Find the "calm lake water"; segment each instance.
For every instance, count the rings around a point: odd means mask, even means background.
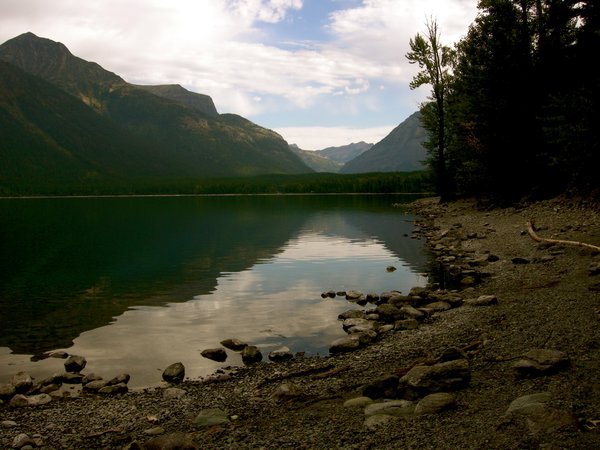
[[[181,360],[190,379],[208,375],[224,364],[202,358],[202,349],[218,347],[220,341],[231,336],[260,347],[266,360],[267,353],[284,345],[295,351],[327,356],[330,342],[345,334],[336,315],[355,306],[342,298],[322,300],[320,292],[356,289],[365,292],[404,291],[427,282],[423,274],[429,261],[423,242],[410,238],[414,218],[391,204],[408,200],[401,196],[245,196],[237,197],[109,198],[0,200],[0,383],[8,382],[14,373],[24,370],[40,378],[63,370],[63,360],[42,357],[44,353],[60,350],[87,357],[86,373],[93,372],[108,378],[124,372],[131,373],[131,388],[159,384],[164,367]],[[225,365],[242,365],[239,355],[230,351]],[[390,264],[398,268],[394,273],[385,271]]]

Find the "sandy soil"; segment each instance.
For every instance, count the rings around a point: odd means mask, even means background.
[[[465,305],[435,313],[415,330],[383,332],[376,342],[358,350],[326,358],[296,358],[288,362],[237,369],[200,382],[184,382],[176,387],[185,391],[181,397],[166,399],[163,387],[111,397],[83,395],[78,398],[54,400],[43,406],[15,408],[5,403],[0,406],[0,448],[11,448],[20,434],[27,434],[31,447],[52,448],[422,448],[448,449],[465,448],[561,448],[584,449],[600,448],[600,276],[594,268],[600,257],[589,249],[535,243],[525,232],[527,219],[535,217],[539,236],[582,241],[600,246],[600,217],[598,205],[577,199],[563,198],[505,209],[478,209],[476,202],[466,200],[440,205],[436,199],[421,200],[413,206],[422,218],[418,232],[426,237],[444,265],[475,271],[481,283],[465,283],[459,293],[464,300],[486,294],[497,295],[498,305],[479,307]],[[363,408],[343,406],[346,401],[361,395],[365,387],[391,375],[401,376],[416,364],[433,364],[447,348],[458,348],[467,354],[472,375],[468,387],[455,391],[456,407],[439,413],[394,418],[375,426],[366,426]],[[558,350],[567,354],[571,364],[552,373],[526,378],[517,376],[513,366],[525,352],[538,348]],[[507,407],[520,396],[548,392],[550,400],[532,415],[506,415]],[[204,428],[193,422],[199,413],[207,408],[218,408],[225,412],[229,422]]]

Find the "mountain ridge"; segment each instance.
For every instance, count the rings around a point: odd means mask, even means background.
[[[26,141],[34,139],[37,157],[43,157],[43,146],[54,158],[59,147],[61,152],[95,167],[96,176],[110,178],[116,174],[131,179],[142,177],[172,177],[240,176],[273,173],[302,173],[313,172],[289,148],[282,136],[238,116],[229,114],[219,115],[210,97],[189,92],[179,85],[142,88],[128,83],[119,76],[72,54],[63,44],[25,33],[0,45],[0,60],[6,62],[0,69],[6,72],[0,99],[4,99],[0,112],[7,124],[2,130],[3,165],[20,166],[24,177],[35,172],[36,160],[27,155]],[[81,130],[104,129],[108,134],[99,148]],[[95,113],[81,112],[79,118],[70,115],[69,109],[81,111],[69,98],[59,95],[50,85],[79,102]],[[29,75],[20,81],[13,71],[15,67]],[[16,104],[9,92],[20,91],[23,97]],[[67,179],[80,179],[80,165]],[[80,123],[80,130],[70,126],[69,121]],[[38,100],[27,89],[34,85]],[[88,148],[95,148],[95,154],[85,153]],[[21,136],[21,140],[11,137],[11,132]],[[106,139],[118,142],[112,148]],[[54,183],[62,182],[57,173]],[[5,161],[9,154],[13,161]],[[0,180],[4,177],[0,167]],[[70,118],[60,122],[60,117]],[[131,168],[124,173],[123,167]],[[41,84],[35,78],[48,84]]]
[[[395,128],[384,138],[368,150],[348,162],[341,168],[340,173],[394,172],[403,172],[424,170],[425,166],[423,162],[427,156],[426,151],[422,144],[426,137],[426,133],[420,122],[420,112],[416,111]]]

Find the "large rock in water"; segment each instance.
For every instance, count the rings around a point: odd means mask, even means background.
[[[464,359],[460,359],[436,364],[431,366],[415,366],[399,380],[398,394],[401,397],[412,399],[433,393],[446,391],[450,391],[466,387],[470,381],[471,373],[468,361]]]
[[[162,375],[163,380],[173,383],[178,383],[182,382],[185,376],[185,366],[180,362],[172,364],[165,369]]]
[[[225,339],[219,343],[225,347],[226,348],[235,351],[241,351],[246,347],[249,345],[245,343],[238,339],[232,338],[228,339]]]
[[[12,378],[12,384],[17,393],[24,393],[28,391],[33,385],[33,381],[31,377],[28,373],[24,372],[17,372]]]
[[[221,362],[225,361],[227,358],[227,354],[225,350],[221,348],[214,348],[210,349],[206,349],[201,352],[201,354],[203,357],[214,361]]]
[[[85,368],[87,362],[85,357],[74,355],[70,355],[64,363],[65,371],[71,373],[78,373]]]
[[[241,354],[242,360],[245,364],[250,364],[257,363],[261,361],[263,357],[259,349],[255,346],[248,346],[243,349]]]

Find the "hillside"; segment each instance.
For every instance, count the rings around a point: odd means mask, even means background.
[[[320,154],[319,151],[312,151],[300,149],[296,144],[290,144],[290,149],[302,159],[304,163],[316,172],[327,172],[338,173],[343,164],[330,159]]]
[[[59,88],[39,78],[29,75],[13,65],[0,61],[0,159],[0,187],[43,185],[47,188],[58,182],[68,184],[106,180],[135,173],[139,176],[158,176],[169,168],[167,158],[158,159],[160,149],[121,129],[110,120],[102,116]]]
[[[426,158],[426,151],[422,144],[426,136],[425,131],[420,124],[420,113],[416,112],[410,116],[397,127],[387,136],[371,148],[345,164],[339,173],[393,172],[398,171],[416,171],[425,169],[423,162]]]
[[[3,78],[0,111],[2,118],[2,169],[3,179],[18,182],[6,173],[19,173],[19,179],[36,184],[40,161],[48,159],[57,170],[43,172],[46,181],[58,184],[85,176],[100,177],[124,176],[129,179],[144,177],[171,177],[239,176],[272,173],[304,173],[312,171],[288,148],[287,143],[276,133],[235,115],[218,115],[210,97],[192,93],[178,87],[139,87],[129,84],[117,75],[71,54],[65,45],[27,33],[0,45],[0,60],[15,65],[2,64]],[[18,76],[15,66],[28,73],[26,77]]]

